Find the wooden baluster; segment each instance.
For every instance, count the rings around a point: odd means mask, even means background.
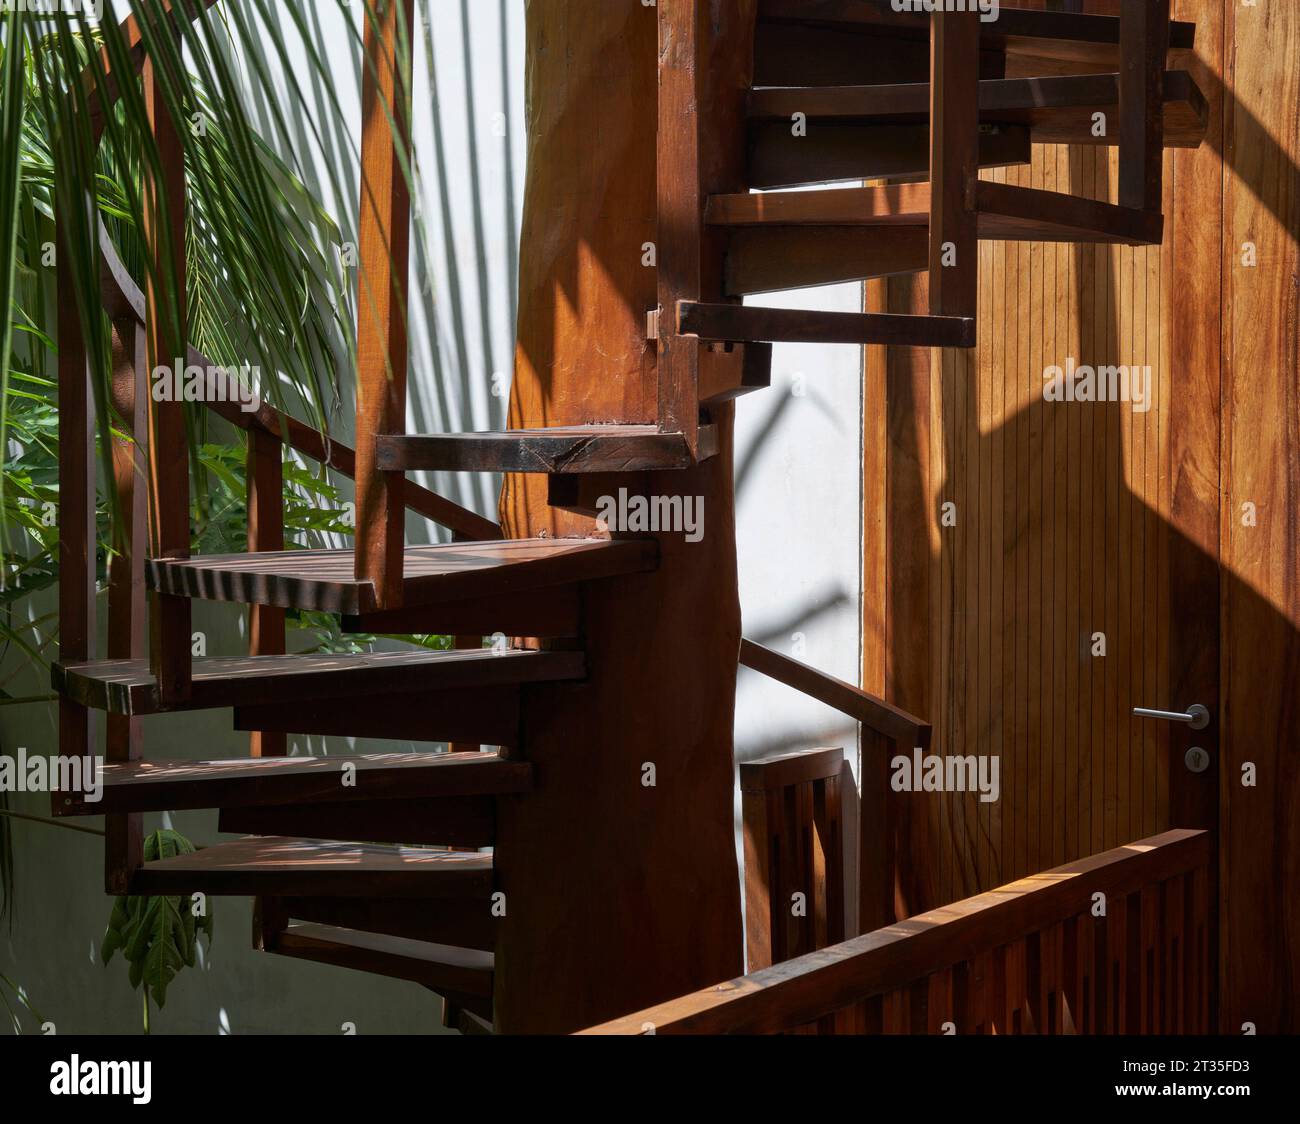
[[[148,550],[148,420],[145,333],[134,317],[114,322],[112,345],[112,405],[117,415],[115,425],[124,435],[113,439],[112,460],[119,521],[114,533],[114,553],[109,563],[107,653],[109,659],[146,659],[148,654],[147,595],[144,561]],[[115,893],[126,893],[131,873],[143,863],[141,814],[113,814],[105,817],[105,885]],[[142,752],[141,720],[137,717],[109,714],[106,719],[106,761],[123,762],[138,759]]]
[[[861,783],[859,837],[859,932],[866,933],[893,923],[895,919],[895,876],[896,870],[894,805],[889,782],[891,757],[896,753],[910,752],[885,737],[863,727],[859,775]]]
[[[1120,13],[1119,140],[1118,148],[1119,174],[1118,198],[1120,205],[1155,213],[1162,212],[1163,126],[1163,77],[1169,42],[1170,0],[1123,0]]]
[[[929,273],[929,298],[931,315],[975,317],[978,303],[978,228],[974,200],[974,184],[978,174],[978,126],[979,12],[935,12],[931,18],[931,195]]]
[[[257,425],[248,431],[246,463],[248,525],[247,532],[247,549],[249,553],[282,551],[284,547],[283,466],[283,450],[280,438]],[[285,609],[270,605],[252,605],[249,611],[249,655],[282,655],[286,652]],[[250,732],[250,757],[283,756],[287,751],[287,735],[283,732]]]
[[[143,97],[149,125],[158,149],[161,176],[156,181],[147,163],[144,168],[144,238],[153,266],[146,280],[146,372],[185,364],[187,351],[185,234],[185,172],[182,146],[175,124],[165,106],[154,62],[146,59],[143,68]],[[183,401],[159,401],[150,393],[149,474],[153,504],[152,548],[155,558],[184,559],[190,554],[188,455]],[[150,660],[164,704],[186,700],[191,686],[191,605],[188,598],[156,593],[150,618]],[[180,323],[174,322],[165,292],[174,287]]]
[[[64,664],[84,663],[92,657],[95,631],[96,544],[94,423],[90,395],[86,345],[78,318],[70,269],[74,254],[69,245],[72,228],[71,216],[61,213],[57,225],[56,281],[59,293],[58,340],[59,490],[58,515],[59,661]],[[92,759],[90,711],[64,698],[59,698],[58,753],[65,758]],[[89,199],[78,196],[77,203],[89,207]]]
[[[818,948],[842,942],[846,938],[845,897],[841,776],[816,779],[812,784],[813,816],[818,862],[815,880],[820,889],[821,919],[817,934]]]
[[[409,45],[414,0],[378,0],[365,14],[362,122],[356,409],[356,510],[355,577],[372,582],[379,608],[399,607],[403,596],[404,510],[404,475],[399,472],[385,473],[377,467],[376,436],[405,433],[407,358],[407,306],[411,201],[401,153],[410,147],[410,52],[400,45]]]
[[[773,825],[767,789],[746,787],[742,768],[743,873],[745,888],[747,971],[751,973],[775,963],[773,943],[777,936],[773,913]]]
[[[700,0],[663,0],[659,5],[659,87],[657,145],[657,229],[656,244],[659,311],[657,422],[663,432],[682,432],[693,454],[698,447],[699,373],[703,346],[698,339],[678,335],[678,301],[703,301],[704,191],[700,172],[706,156],[702,151],[699,83],[707,78],[707,66],[700,66]]]

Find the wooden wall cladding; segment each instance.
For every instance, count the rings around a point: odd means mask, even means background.
[[[1261,1033],[1298,1031],[1300,1019],[1300,815],[1300,513],[1300,155],[1300,5],[1265,0],[1253,7],[1224,3],[1227,51],[1225,69],[1223,283],[1223,598],[1222,703],[1225,732],[1221,813],[1222,1029],[1237,1034],[1248,1021]],[[1243,787],[1242,768],[1252,762],[1258,770],[1256,787]],[[1245,265],[1246,243],[1254,245],[1258,264]],[[1248,526],[1246,503],[1255,505],[1255,526]]]
[[[874,432],[889,454],[867,458],[866,475],[885,516],[867,522],[866,577],[885,611],[867,609],[864,683],[932,721],[937,752],[1000,754],[1003,797],[992,805],[959,793],[900,799],[901,909],[911,913],[1171,826],[1220,827],[1220,1022],[1224,1030],[1295,1031],[1300,1009],[1300,908],[1288,892],[1300,866],[1300,734],[1300,556],[1296,549],[1300,513],[1300,250],[1300,7],[1269,0],[1248,8],[1223,0],[1175,0],[1174,17],[1197,22],[1196,59],[1188,63],[1210,106],[1210,130],[1200,150],[1166,155],[1165,245],[1153,249],[1016,243],[981,245],[979,348],[971,355],[898,351],[868,356],[868,449]],[[1116,403],[1044,407],[1043,369],[1067,360],[1151,365],[1154,405],[1146,414]],[[985,178],[1115,200],[1115,155],[1107,150],[1043,146],[1028,167],[985,173]],[[1207,703],[1217,721],[1201,735],[1128,716],[1144,698],[1151,705]],[[924,286],[902,278],[871,286],[867,305],[903,312],[924,307]],[[1210,749],[1215,765],[1199,779],[1183,770],[1183,752],[1193,743]],[[1106,634],[1107,656],[1091,655],[1092,633]],[[956,504],[956,527],[940,525],[945,502]],[[1241,785],[1246,763],[1257,766],[1257,786]],[[1118,4],[1097,2],[1085,10],[1113,14]]]

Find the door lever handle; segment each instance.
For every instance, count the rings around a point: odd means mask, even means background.
[[[1208,726],[1210,719],[1209,711],[1204,705],[1194,704],[1185,711],[1174,711],[1152,708],[1134,707],[1132,712],[1135,717],[1143,718],[1156,719],[1187,724],[1192,730],[1200,730]]]

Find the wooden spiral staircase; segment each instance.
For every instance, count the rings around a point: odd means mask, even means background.
[[[264,950],[420,982],[446,998],[448,1022],[468,1031],[538,1024],[500,1014],[529,972],[560,940],[533,911],[501,908],[501,867],[542,840],[518,828],[520,809],[571,779],[558,764],[534,771],[533,733],[575,689],[606,690],[592,628],[611,599],[683,561],[662,535],[508,536],[500,526],[405,480],[408,470],[481,471],[545,475],[554,508],[589,514],[595,489],[690,473],[730,452],[731,400],[769,384],[772,343],[789,341],[971,348],[975,344],[977,239],[1159,243],[1160,183],[1163,146],[1199,144],[1205,105],[1186,72],[1165,69],[1169,50],[1191,47],[1192,27],[1169,22],[1167,2],[1127,4],[1119,19],[1002,8],[998,20],[896,13],[885,0],[760,0],[735,4],[735,22],[714,23],[704,0],[659,0],[658,18],[657,301],[646,309],[645,340],[656,378],[654,416],[576,415],[568,424],[491,433],[413,434],[405,432],[405,306],[410,204],[385,106],[405,131],[410,83],[395,46],[401,17],[410,25],[412,0],[398,0],[366,22],[356,452],[269,408],[251,414],[209,403],[248,435],[248,552],[190,558],[188,479],[167,467],[185,461],[182,405],[153,402],[143,380],[157,358],[179,353],[153,291],[140,292],[104,240],[104,303],[114,325],[115,404],[135,438],[114,448],[115,485],[131,551],[111,561],[107,659],[94,655],[94,425],[87,392],[85,345],[71,316],[60,325],[61,535],[60,747],[64,755],[92,753],[90,711],[107,713],[103,802],[59,795],[57,815],[107,815],[106,883],[110,893],[256,896],[255,942]],[[356,479],[357,533],[354,550],[285,550],[281,503],[285,446]],[[981,181],[979,169],[1027,161],[1034,142],[1117,144],[1120,200],[1112,204]],[[744,306],[744,295],[901,273],[929,272],[929,315],[836,314]],[[908,747],[926,742],[927,724],[865,693],[748,643],[737,658],[863,721],[866,738]],[[156,713],[233,708],[235,728],[252,732],[248,759],[203,762],[141,758],[140,723]],[[285,610],[334,612],[355,632],[454,634],[458,650],[341,655],[285,655]],[[731,975],[702,959],[671,973],[640,958],[645,984],[622,1000],[614,979],[555,979],[549,987],[585,991],[588,1022]],[[142,862],[142,812],[219,807],[219,830],[245,836],[162,861]],[[249,605],[248,657],[192,658],[191,603],[196,599]],[[175,230],[185,220],[180,148],[143,49],[136,51],[166,175],[151,186],[153,235],[162,194]],[[285,755],[288,733],[450,742],[453,751],[314,758]],[[889,854],[864,842],[862,929],[892,921]],[[451,530],[451,544],[405,544],[408,509]],[[532,926],[541,951],[514,968],[503,934]],[[578,884],[607,859],[574,851],[553,879]],[[867,180],[875,185],[790,191],[768,190]],[[519,638],[505,650],[480,646],[490,633]],[[734,685],[735,659],[720,682]]]

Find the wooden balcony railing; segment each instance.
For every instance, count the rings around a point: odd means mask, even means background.
[[[1210,1030],[1211,965],[1209,945],[1207,891],[1212,855],[1209,836],[1203,831],[1173,830],[1050,870],[818,951],[587,1030],[591,1034],[878,1033],[915,1034],[1205,1033]]]

